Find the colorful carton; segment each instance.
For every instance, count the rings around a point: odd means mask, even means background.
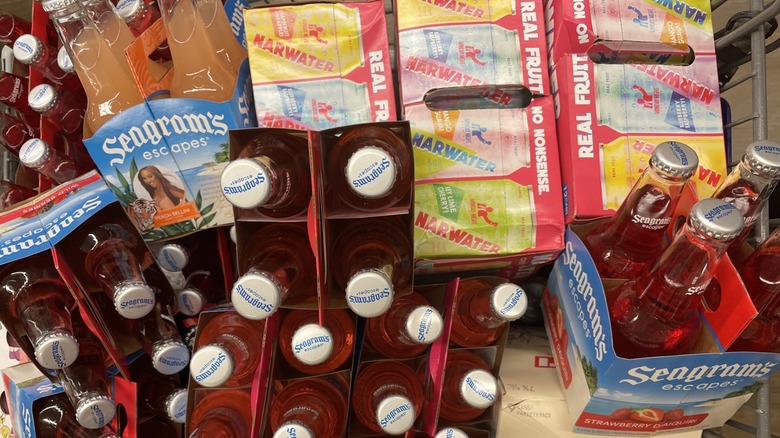
[[[383,1],[348,3],[317,3],[254,8],[244,11],[247,30],[248,50],[258,126],[298,129],[323,129],[365,122],[396,120],[396,112]]]
[[[59,384],[51,381],[30,362],[2,370],[3,383],[7,390],[8,400],[15,436],[22,438],[33,438],[37,436],[35,428],[34,417],[39,411],[40,407],[38,405],[42,399],[56,395],[64,392],[63,387]],[[10,430],[3,432],[4,426],[0,431],[0,436],[7,438],[11,436]]]

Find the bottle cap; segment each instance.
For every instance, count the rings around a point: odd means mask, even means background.
[[[40,40],[32,34],[25,34],[18,37],[13,46],[13,53],[15,58],[23,64],[29,65],[35,62],[42,54],[43,46]]]
[[[675,176],[685,179],[689,178],[698,168],[698,156],[694,150],[684,143],[673,141],[666,141],[657,145],[653,151],[650,158],[650,162],[655,168],[668,175]]]
[[[229,380],[235,369],[235,361],[228,350],[218,345],[210,344],[199,349],[194,353],[190,362],[190,372],[196,382],[202,386],[207,387],[217,387],[222,385]]]
[[[422,344],[430,344],[440,337],[443,329],[443,320],[441,314],[434,308],[430,306],[419,306],[412,311],[406,321],[405,328],[407,335],[416,342]]]
[[[359,316],[366,318],[370,318],[378,316],[386,312],[392,304],[393,296],[393,288],[392,283],[388,277],[383,272],[376,270],[366,270],[357,273],[349,280],[346,289],[347,304],[353,312]]]
[[[221,185],[224,196],[230,203],[236,207],[244,209],[250,209],[264,204],[267,200],[271,192],[272,182],[267,167],[258,161],[253,159],[244,158],[230,162],[224,169],[221,176]]]
[[[314,433],[305,425],[301,423],[293,422],[287,422],[289,423],[282,424],[276,431],[273,436],[273,438],[315,438]]]
[[[189,254],[184,246],[174,243],[167,243],[161,247],[157,253],[157,260],[160,267],[168,271],[174,272],[181,271],[185,268],[189,260]]]
[[[76,407],[76,418],[78,423],[83,427],[89,429],[98,429],[108,424],[113,418],[116,411],[116,407],[111,399],[105,395],[95,395],[83,398]]]
[[[404,433],[411,429],[416,419],[415,409],[411,401],[406,397],[399,395],[391,395],[383,399],[378,405],[376,415],[377,422],[383,431],[391,435],[399,435]]]
[[[149,286],[144,283],[138,282],[129,282],[120,284],[115,287],[113,296],[115,308],[120,315],[129,319],[138,319],[145,316],[151,312],[154,307],[156,302],[155,293]]]
[[[751,168],[771,178],[776,178],[780,177],[780,144],[767,140],[763,140],[749,144],[746,149],[745,156]]]
[[[41,0],[41,4],[45,12],[51,12],[77,3],[79,0]]]
[[[722,200],[713,198],[706,198],[696,203],[691,210],[688,221],[689,226],[695,230],[701,232],[714,239],[725,241],[733,239],[740,234],[744,226],[744,220],[741,212],[734,206]]]
[[[64,45],[58,50],[57,60],[57,64],[60,68],[62,70],[67,73],[72,73],[76,70],[69,55]]]
[[[328,329],[315,323],[303,325],[296,330],[292,337],[292,350],[296,359],[302,363],[308,365],[317,365],[326,361],[332,354],[334,347],[334,343],[333,336]]]
[[[180,388],[170,394],[164,401],[164,406],[167,417],[174,422],[184,424],[186,419],[188,397],[186,388]]]
[[[189,351],[184,343],[178,340],[171,340],[157,343],[153,346],[152,362],[154,369],[164,375],[170,375],[178,373],[186,367],[190,359]]]
[[[137,17],[142,10],[142,0],[120,0],[115,6],[116,13],[125,21],[131,21]]]
[[[474,408],[486,408],[490,406],[494,403],[497,396],[498,385],[494,376],[488,372],[480,369],[476,369],[467,373],[461,381],[460,386],[460,393],[465,403]]]
[[[434,438],[469,438],[467,434],[461,430],[456,428],[449,427],[440,430],[435,436]]]
[[[261,320],[270,316],[276,312],[281,301],[282,289],[281,287],[270,274],[259,272],[250,272],[240,277],[235,283],[231,292],[231,301],[236,311],[245,318],[253,320]]]
[[[237,235],[236,226],[234,225],[230,227],[229,232],[229,236],[231,240],[234,244],[237,244]]]
[[[375,146],[366,146],[357,150],[348,160],[345,172],[349,187],[360,196],[366,198],[379,198],[385,196],[392,188],[396,180],[396,171],[395,164],[391,156],[384,150]]]
[[[37,340],[35,347],[35,357],[38,363],[43,367],[47,369],[59,369],[67,367],[73,364],[78,356],[79,352],[79,344],[76,338],[70,334],[53,332],[46,334]]]
[[[19,151],[19,158],[21,163],[25,166],[33,169],[37,169],[44,165],[51,155],[51,148],[46,142],[38,138],[31,138],[22,145]]]
[[[490,301],[492,309],[498,317],[507,321],[515,321],[524,315],[528,306],[528,298],[526,293],[521,287],[511,283],[505,283],[496,287],[492,292]]]
[[[194,316],[200,314],[205,304],[206,300],[203,294],[197,288],[189,287],[176,292],[177,305],[179,313],[188,316]]]
[[[28,95],[28,103],[31,108],[37,112],[41,113],[46,111],[55,105],[58,97],[57,92],[50,84],[41,84],[31,89]]]

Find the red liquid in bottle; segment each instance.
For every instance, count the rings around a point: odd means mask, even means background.
[[[302,372],[310,375],[325,374],[336,370],[343,366],[352,355],[355,339],[355,322],[346,310],[336,309],[330,309],[327,313],[324,327],[318,325],[318,311],[295,310],[286,315],[281,326],[279,345],[283,356],[289,365]]]
[[[190,438],[245,438],[250,436],[253,415],[251,409],[252,404],[248,390],[231,390],[213,391],[197,402],[190,420]]]
[[[331,192],[327,196],[336,196],[353,208],[365,211],[372,211],[390,207],[396,204],[405,197],[411,188],[412,168],[410,152],[403,140],[388,129],[376,126],[352,128],[340,137],[329,153],[327,169]]]
[[[185,283],[184,288],[176,292],[177,307],[179,312],[185,315],[190,316],[198,315],[209,303],[217,303],[225,301],[226,297],[223,277],[221,271],[210,271],[200,270],[190,274]]]
[[[368,320],[365,335],[368,342],[374,350],[388,357],[401,359],[417,357],[425,351],[428,345],[436,340],[441,334],[443,327],[443,321],[439,312],[431,306],[427,299],[418,293],[413,293],[408,295],[395,299],[389,310],[383,315]]]
[[[138,319],[133,320],[134,333],[152,359],[154,367],[160,374],[170,375],[175,374],[184,369],[189,364],[189,350],[181,340],[175,321],[159,303],[150,313]]]
[[[3,127],[0,133],[1,139],[6,149],[18,159],[19,157],[19,151],[23,144],[29,140],[40,136],[38,129],[31,127],[21,120],[7,114],[3,114]]]
[[[38,193],[34,190],[8,182],[9,181],[0,180],[0,210],[6,209],[18,203],[37,195]]]
[[[411,291],[412,283],[412,246],[407,236],[400,227],[398,218],[372,218],[351,220],[339,231],[332,248],[332,260],[339,260],[333,266],[333,279],[338,288],[345,290],[349,307],[359,316],[370,318],[383,314],[391,305],[394,295],[404,295]]]
[[[422,408],[423,400],[422,386],[415,373],[409,366],[402,362],[390,361],[380,361],[364,364],[361,368],[357,376],[354,386],[352,400],[352,408],[356,416],[362,425],[374,432],[395,435],[402,434],[411,429]]]
[[[63,85],[67,90],[76,91],[81,89],[81,84],[76,76],[63,71],[59,66],[57,60],[57,49],[46,44],[32,34],[24,34],[17,39],[13,46],[13,50],[15,58],[22,63],[40,72],[45,77],[58,84]],[[78,103],[86,105],[85,101]]]
[[[48,120],[59,130],[66,134],[75,135],[80,136],[83,130],[84,112],[84,107],[78,102],[76,97],[72,93],[65,90],[60,90],[48,84],[41,84],[29,91],[28,102],[31,108],[39,113]]]
[[[157,20],[161,17],[160,11],[154,2],[145,2],[142,0],[120,0],[115,4],[118,15],[124,19],[134,36],[138,36],[151,26]],[[171,57],[170,50],[166,41],[157,48],[149,57],[155,60],[170,61]]]
[[[227,200],[235,206],[244,209],[256,209],[259,213],[271,217],[280,218],[296,216],[302,213],[308,208],[311,197],[311,180],[308,159],[308,150],[305,140],[291,135],[272,133],[262,133],[251,140],[239,153],[239,158],[226,166],[221,177],[222,190]]]
[[[237,312],[245,318],[258,320],[266,318],[275,313],[279,306],[292,299],[316,295],[315,259],[306,232],[305,226],[301,224],[285,223],[277,223],[263,227],[250,238],[244,249],[244,259],[240,261],[241,271],[246,273],[236,281],[231,292],[231,300]]]
[[[78,424],[75,417],[75,412],[65,394],[57,394],[46,399],[42,406],[36,403],[35,424],[35,436],[38,438],[120,438],[108,426],[97,429],[87,429]]]
[[[293,381],[278,393],[271,404],[270,417],[271,430],[275,431],[273,438],[305,437],[338,437],[343,436],[346,428],[347,406],[348,383],[338,375],[330,378],[309,378]]]
[[[460,350],[453,350],[448,353],[442,396],[440,414],[441,418],[455,422],[464,422],[473,420],[480,416],[489,407],[493,405],[498,396],[498,384],[487,363],[470,351]]]
[[[42,140],[37,138],[33,138],[24,143],[19,151],[19,157],[21,164],[49,178],[58,184],[70,181],[83,173],[83,169],[74,161],[64,156]]]
[[[182,387],[174,376],[164,376],[152,370],[146,370],[137,376],[133,374],[134,379],[138,385],[138,415],[143,418],[158,415],[163,416],[167,419],[179,423],[184,423],[186,418],[187,396],[186,388]]]
[[[0,72],[0,102],[18,111],[23,117],[26,122],[31,126],[39,126],[40,120],[40,115],[35,111],[29,107],[27,99],[28,94],[27,79],[18,76],[11,73]]]
[[[194,380],[202,386],[211,387],[221,386],[232,387],[244,386],[251,383],[256,369],[260,361],[263,333],[265,326],[264,322],[248,320],[232,312],[227,312],[221,314],[208,322],[199,334],[195,352],[190,362],[190,371]]]
[[[503,332],[508,323],[521,317],[527,308],[528,299],[523,289],[511,283],[506,283],[494,286],[484,280],[478,279],[468,279],[460,281],[456,300],[450,340],[453,344],[463,347],[480,347],[492,344]]]
[[[16,39],[22,35],[31,33],[31,23],[28,21],[11,14],[0,12],[0,43],[11,46],[15,43]]]

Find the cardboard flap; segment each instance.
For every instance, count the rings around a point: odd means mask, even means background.
[[[272,358],[277,345],[280,322],[280,313],[278,312],[266,320],[265,329],[263,336],[263,346],[261,354],[261,358],[252,383],[251,394],[252,411],[254,416],[251,438],[259,438],[268,420],[266,413],[268,412],[270,379],[272,372]]]
[[[149,55],[153,53],[166,39],[166,35],[162,19],[159,19],[140,35],[125,49],[128,63],[137,86],[142,95],[146,100],[162,93],[166,93],[170,88],[171,81],[173,77],[173,67],[161,78],[152,78],[149,69],[149,62],[154,62],[149,59]]]

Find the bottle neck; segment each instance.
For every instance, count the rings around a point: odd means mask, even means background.
[[[486,329],[490,329],[497,328],[507,323],[507,321],[499,316],[493,307],[492,300],[493,294],[495,289],[483,289],[466,296],[459,302],[458,310],[464,323],[468,326],[479,327]]]
[[[777,228],[772,234],[765,239],[747,259],[740,270],[740,275],[753,302],[761,317],[770,318],[780,318],[780,228]]]
[[[736,206],[742,213],[745,220],[745,226],[743,230],[743,234],[747,233],[754,224],[758,215],[777,184],[777,180],[763,175],[751,168],[747,161],[743,160],[726,178],[714,193],[712,197],[724,200]]]

